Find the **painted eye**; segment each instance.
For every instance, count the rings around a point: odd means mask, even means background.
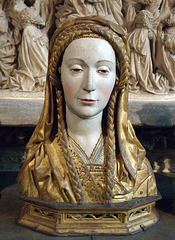
[[[79,65],[73,65],[72,67],[71,65],[70,71],[74,73],[81,73],[83,70],[81,66]]]
[[[105,66],[100,66],[97,70],[97,72],[102,73],[100,74],[106,75],[110,72],[109,68]]]

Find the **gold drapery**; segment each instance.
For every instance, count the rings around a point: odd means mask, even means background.
[[[42,113],[38,124],[27,146],[27,156],[18,176],[18,181],[21,185],[22,194],[31,197],[39,198],[46,201],[53,202],[88,203],[90,202],[99,203],[106,203],[109,199],[112,203],[130,200],[134,197],[142,197],[156,195],[157,190],[153,172],[149,162],[145,157],[145,151],[136,137],[132,126],[128,118],[128,87],[127,83],[129,76],[129,59],[127,51],[128,50],[124,36],[116,32],[117,27],[112,26],[107,22],[96,17],[87,18],[79,18],[62,25],[56,31],[51,42],[49,67],[45,95],[45,101]],[[111,155],[106,157],[110,162],[105,162],[106,174],[106,188],[109,194],[103,196],[99,193],[93,178],[79,158],[74,157],[70,150],[66,129],[61,129],[65,126],[64,119],[64,110],[60,104],[59,95],[63,99],[61,103],[64,106],[64,98],[61,85],[60,76],[58,72],[59,62],[62,54],[69,43],[75,39],[87,35],[91,36],[95,33],[111,43],[118,57],[120,68],[117,78],[116,85],[113,91],[113,95],[110,99],[108,106],[113,105],[112,122],[113,128],[112,133],[115,137]],[[90,197],[86,185],[90,187],[94,195]],[[84,171],[88,180],[83,178],[82,173],[79,168]],[[63,147],[63,138],[66,139],[66,151]],[[109,144],[109,131],[107,128],[107,144]],[[110,129],[109,119],[108,117],[106,127]],[[61,120],[62,124],[58,125]]]

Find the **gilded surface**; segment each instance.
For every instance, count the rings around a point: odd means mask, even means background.
[[[107,22],[98,18],[85,18],[72,21],[58,28],[53,37],[51,42],[49,66],[49,72],[46,87],[45,102],[39,122],[27,146],[27,157],[21,169],[18,177],[18,181],[21,185],[22,194],[27,196],[41,199],[50,202],[63,202],[83,204],[90,203],[102,203],[107,204],[127,201],[137,197],[153,196],[157,194],[157,189],[152,169],[149,162],[145,156],[145,151],[136,137],[132,126],[127,116],[128,92],[128,88],[127,84],[129,76],[129,58],[124,38],[121,34],[116,32]],[[58,71],[61,56],[65,49],[74,39],[80,38],[89,36],[104,38],[110,43],[118,56],[119,62],[119,67],[117,73],[115,86],[106,109],[106,120],[103,131],[104,147],[104,159],[103,163],[84,162],[81,157],[72,145],[68,135],[65,121],[64,96]],[[100,146],[95,146],[97,151]]]
[[[20,225],[27,226],[41,232],[48,233],[52,235],[64,236],[71,235],[96,235],[100,234],[121,235],[131,234],[139,232],[144,231],[151,226],[157,223],[158,217],[154,209],[154,203],[142,203],[142,206],[136,206],[131,209],[125,208],[122,203],[122,208],[110,207],[104,207],[104,205],[100,208],[93,207],[86,210],[82,205],[79,209],[68,207],[62,206],[53,208],[46,206],[42,206],[36,202],[37,203],[30,203],[30,201],[24,205],[21,216],[18,222]]]

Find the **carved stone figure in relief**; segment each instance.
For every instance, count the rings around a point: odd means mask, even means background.
[[[160,22],[160,5],[163,0],[157,0],[145,1],[143,0],[138,2],[141,8],[137,13],[136,11],[136,16],[132,25],[133,29],[128,35],[128,40],[131,50],[131,69],[130,90],[134,92],[138,92],[140,90],[147,91],[151,93],[166,93],[169,91],[169,87],[168,80],[163,76],[158,73],[155,73],[155,51],[157,32],[157,27]]]
[[[175,6],[175,0],[162,0],[161,6],[160,9],[160,15],[161,21],[163,21],[169,16],[172,11],[172,10]]]
[[[124,22],[123,23],[122,5],[122,1],[120,0],[114,0],[116,1],[110,0],[64,0],[64,4],[61,5],[57,7],[57,11],[56,16],[57,20],[56,21],[57,26],[61,23],[68,19],[73,18],[86,16],[90,16],[94,15],[95,16],[99,16],[107,20],[109,20],[121,26],[123,26]]]
[[[13,27],[13,35],[16,47],[17,46],[19,45],[21,41],[21,37],[22,27],[20,16],[21,12],[28,6],[24,3],[24,0],[7,0],[6,3],[5,9],[7,16]]]
[[[19,47],[18,64],[18,68],[14,70],[10,79],[9,87],[11,90],[30,91],[36,90],[37,91],[43,90],[45,86],[46,76],[48,64],[48,40],[47,33],[43,30],[45,25],[45,21],[41,18],[39,14],[40,8],[40,1],[36,1],[32,7],[27,7],[22,10],[20,14],[20,18],[21,24],[23,30],[21,43]]]
[[[12,72],[15,67],[16,50],[15,48],[14,41],[12,37],[11,33],[8,28],[8,22],[5,13],[1,8],[0,11],[0,88],[8,88],[9,78]]]
[[[175,91],[175,72],[174,68],[175,64],[175,9],[164,21],[160,28],[163,27],[159,31],[157,42],[156,57],[156,63],[157,71],[168,79],[169,85],[169,90],[171,91]]]
[[[87,204],[92,203],[100,203],[107,204],[127,201],[138,197],[153,196],[157,195],[157,190],[154,175],[149,162],[145,156],[145,151],[136,137],[132,126],[127,115],[128,94],[129,62],[125,37],[103,20],[95,18],[82,18],[69,21],[57,29],[51,41],[49,66],[44,107],[38,124],[27,146],[27,156],[18,176],[18,181],[21,185],[21,191],[24,196],[38,198],[50,202]]]
[[[44,19],[45,23],[45,26],[43,30],[47,35],[50,29],[51,29],[53,24],[54,24],[55,18],[55,9],[54,0],[42,0],[40,6],[40,16]]]

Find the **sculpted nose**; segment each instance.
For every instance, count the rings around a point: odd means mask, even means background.
[[[84,77],[83,86],[83,90],[89,92],[94,91],[96,88],[95,77],[93,73],[93,71],[89,70],[88,72]]]

